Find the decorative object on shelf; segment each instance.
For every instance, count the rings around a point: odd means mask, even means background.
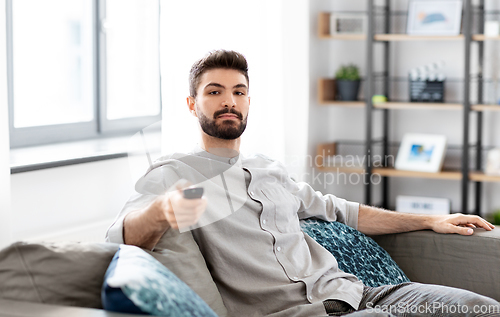
[[[379,103],[383,103],[387,102],[387,97],[383,95],[374,95],[372,98],[372,103],[374,104]]]
[[[445,64],[443,60],[439,62],[435,62],[427,65],[412,69],[409,74],[409,84],[410,102],[428,102],[439,103],[444,102],[445,76],[442,70]]]
[[[456,35],[460,34],[463,2],[462,0],[410,0],[409,4],[407,26],[407,34],[416,35],[434,35],[439,36],[452,35]]]
[[[485,172],[486,174],[491,175],[500,176],[500,148],[496,148],[489,151],[487,157],[487,162]]]
[[[342,34],[357,35],[362,35],[366,34],[367,26],[367,18],[366,14],[350,14],[332,13],[330,16],[330,35]]]
[[[359,70],[357,66],[353,64],[347,65],[342,65],[337,71],[335,75],[336,88],[338,95],[338,100],[349,101],[353,101],[357,100],[360,85],[360,81]]]
[[[409,213],[430,214],[439,215],[446,214],[450,214],[450,200],[443,198],[420,197],[412,196],[406,196],[398,195],[396,198],[396,211]]]
[[[395,169],[403,170],[425,172],[439,172],[441,169],[443,164],[446,147],[446,136],[442,135],[420,134],[414,134],[410,133],[404,135],[400,146],[398,152],[395,164]]]
[[[494,37],[500,35],[500,22],[498,21],[485,21],[484,28],[484,35],[487,36]]]

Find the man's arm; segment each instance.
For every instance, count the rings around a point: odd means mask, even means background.
[[[464,235],[470,235],[474,232],[471,228],[479,227],[489,231],[495,226],[478,216],[472,215],[455,214],[447,215],[430,215],[412,214],[389,211],[364,205],[360,205],[358,217],[358,230],[365,234],[372,235],[396,233],[428,229],[432,230],[439,233],[456,233]]]
[[[187,199],[183,197],[182,192],[179,187],[179,189],[158,197],[148,206],[144,209],[131,212],[125,216],[123,223],[123,237],[125,243],[148,249],[153,249],[163,234],[170,228],[178,229],[190,226],[198,222],[199,219],[205,210],[207,205],[207,201],[205,197],[197,199]]]

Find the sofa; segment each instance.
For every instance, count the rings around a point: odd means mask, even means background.
[[[500,300],[500,267],[497,262],[500,257],[500,228],[489,232],[481,229],[475,229],[473,236],[462,236],[454,234],[438,234],[431,231],[419,231],[406,233],[377,236],[372,237],[378,244],[386,250],[411,281],[444,285],[466,289]],[[54,294],[52,289],[51,300],[40,300],[40,294],[31,296],[24,291],[18,296],[8,290],[15,286],[10,285],[13,268],[3,265],[6,257],[15,255],[17,251],[12,251],[5,256],[5,249],[0,255],[0,316],[39,317],[77,316],[102,317],[137,316],[137,315],[117,313],[88,305],[75,302],[89,295],[76,293],[87,290],[76,289],[69,294]],[[88,249],[97,249],[108,257],[99,263],[88,263],[93,267],[74,268],[75,271],[92,271],[93,276],[101,276],[101,278],[91,278],[91,275],[80,277],[90,281],[96,285],[102,283],[102,276],[106,265],[104,261],[108,261],[118,246],[104,243],[84,245]],[[50,261],[58,259],[43,259],[33,258],[34,263],[50,266]],[[61,283],[71,283],[71,276],[62,278]],[[28,250],[34,245],[26,243],[20,243],[22,247]],[[49,288],[58,289],[57,280]],[[78,258],[74,258],[76,262],[67,266],[78,266]],[[64,253],[66,249],[62,248],[55,250],[60,253]],[[101,294],[90,294],[94,300]],[[63,300],[56,298],[58,296],[70,296]],[[24,264],[30,259],[22,259]],[[182,275],[182,271],[175,274]]]

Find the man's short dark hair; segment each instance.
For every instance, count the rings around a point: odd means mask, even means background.
[[[190,96],[196,97],[198,85],[199,85],[201,76],[208,70],[221,68],[226,69],[233,69],[238,71],[244,75],[249,85],[248,66],[247,61],[243,55],[237,52],[230,50],[220,50],[216,50],[209,52],[206,56],[194,63],[191,69],[189,78]]]

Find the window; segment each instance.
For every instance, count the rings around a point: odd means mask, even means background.
[[[9,99],[11,147],[18,147],[82,139],[122,133],[132,133],[160,119],[161,113],[159,55],[159,0],[7,0]]]

